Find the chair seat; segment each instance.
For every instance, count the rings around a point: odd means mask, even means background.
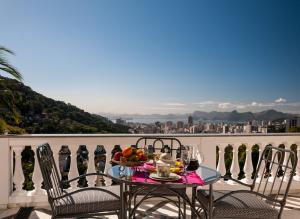
[[[56,205],[56,211],[57,215],[67,215],[84,214],[101,212],[108,211],[116,211],[120,209],[120,200],[108,193],[102,191],[96,190],[83,190],[83,191],[76,193],[64,198],[56,200],[54,204]],[[109,186],[105,187],[100,187],[107,190],[119,196],[120,192],[119,186]]]
[[[250,218],[263,219],[267,218],[269,219],[278,217],[278,211],[268,204],[258,196],[246,192],[240,191],[239,193],[235,193],[224,198],[214,204],[213,218]],[[207,207],[209,194],[207,190],[198,190],[197,195],[199,202]],[[229,191],[214,191],[213,196],[214,200],[219,198]]]

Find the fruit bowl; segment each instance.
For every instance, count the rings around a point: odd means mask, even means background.
[[[134,148],[130,146],[123,149],[124,150],[115,153],[112,158],[111,163],[117,164],[123,166],[139,166],[143,164],[147,161],[147,158],[143,151],[140,149]]]
[[[144,164],[146,162],[144,161],[124,161],[126,162],[122,161],[118,161],[113,159],[112,158],[111,163],[117,164],[121,166],[125,166],[129,167],[136,166],[140,166]]]

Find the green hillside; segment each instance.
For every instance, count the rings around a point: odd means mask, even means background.
[[[19,114],[19,118],[15,119],[12,113],[2,104],[0,106],[0,126],[5,124],[10,133],[63,133],[128,133],[128,127],[115,124],[106,118],[98,115],[88,113],[70,104],[48,98],[34,91],[29,87],[18,81],[11,79],[0,77],[1,82],[0,85],[0,100],[7,100],[6,91],[11,90],[13,94],[16,110]]]

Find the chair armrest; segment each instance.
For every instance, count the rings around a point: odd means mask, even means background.
[[[97,187],[90,187],[88,188],[78,189],[68,193],[66,193],[63,195],[53,198],[51,199],[56,200],[61,199],[72,195],[76,193],[78,193],[89,190],[100,191],[107,193],[117,198],[117,199],[121,199],[119,198],[121,197],[112,192],[106,189]]]
[[[220,177],[227,180],[231,180],[239,184],[250,188],[251,190],[252,186],[252,185],[247,184],[240,181],[239,180],[224,176]]]
[[[98,173],[94,172],[96,173],[90,173],[81,175],[77,177],[73,178],[69,180],[67,180],[61,181],[61,184],[67,184],[73,181],[81,179],[87,176],[97,175],[98,176],[103,176],[111,179],[113,178],[108,175],[103,173]]]

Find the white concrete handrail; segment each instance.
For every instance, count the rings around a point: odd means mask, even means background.
[[[201,152],[204,156],[204,164],[212,168],[218,169],[223,176],[226,172],[224,154],[227,146],[232,145],[233,157],[230,169],[233,178],[237,178],[240,171],[238,156],[238,152],[239,146],[246,145],[246,156],[245,165],[243,169],[245,176],[244,182],[250,183],[253,170],[251,154],[252,146],[256,144],[260,146],[259,150],[262,151],[266,145],[271,144],[275,147],[283,143],[287,149],[293,144],[297,144],[297,154],[300,155],[300,133],[284,134],[227,134],[223,135],[207,134],[197,134],[151,135],[110,134],[65,134],[18,135],[0,136],[1,153],[0,154],[0,207],[4,208],[17,205],[22,206],[30,206],[45,205],[47,199],[45,191],[41,188],[42,184],[42,179],[40,169],[36,160],[32,179],[35,188],[32,192],[23,190],[24,176],[21,163],[22,152],[25,146],[30,146],[34,152],[37,146],[44,143],[49,143],[54,153],[56,164],[58,167],[59,152],[62,145],[67,145],[71,153],[71,161],[70,170],[68,175],[69,179],[78,176],[76,155],[79,145],[86,145],[91,157],[97,145],[104,145],[106,152],[106,169],[110,167],[111,151],[115,145],[125,146],[135,144],[138,138],[145,136],[152,136],[175,137],[179,139],[183,145],[190,145],[197,148],[201,148]],[[238,185],[221,181],[216,184],[215,188],[226,189],[239,189]],[[300,161],[297,167],[297,173],[291,189],[300,189]],[[87,172],[95,172],[94,159],[89,159]],[[93,187],[98,178],[88,179],[88,185]],[[216,149],[217,145],[219,149],[218,165],[216,168]],[[13,172],[13,151],[15,154],[15,169]],[[78,184],[73,181],[70,188],[75,188]],[[12,189],[14,184],[15,190]]]

